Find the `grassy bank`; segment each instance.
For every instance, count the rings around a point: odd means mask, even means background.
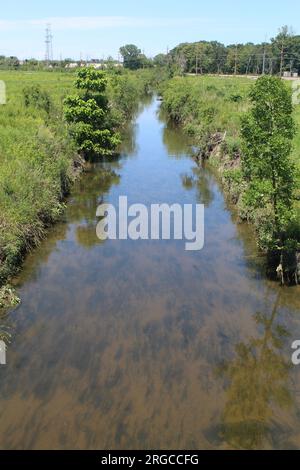
[[[46,72],[0,72],[0,79],[6,83],[7,104],[0,106],[0,289],[19,267],[26,253],[44,237],[48,227],[59,218],[64,208],[64,198],[68,193],[74,179],[84,164],[77,153],[76,147],[70,136],[63,114],[63,101],[68,94],[73,93],[74,73]],[[136,110],[140,96],[148,90],[151,78],[142,71],[138,74],[124,73],[123,74],[109,73],[109,84],[107,92],[114,121],[120,128],[128,121]]]
[[[0,74],[0,79],[6,83],[7,104],[0,106],[0,260],[0,284],[1,286],[16,269],[26,252],[42,238],[48,226],[58,218],[63,208],[63,198],[68,191],[74,176],[74,163],[78,158],[73,144],[68,135],[67,129],[62,120],[62,101],[65,95],[72,86],[72,75],[44,73],[5,72]],[[37,85],[46,91],[51,101],[49,110],[42,107],[34,106],[32,102],[26,106],[23,92],[24,88]]]
[[[241,218],[254,224],[256,229],[260,248],[267,251],[266,236],[270,215],[267,207],[255,207],[244,196],[247,187],[241,171],[241,118],[250,107],[249,92],[254,83],[253,79],[234,77],[218,77],[205,76],[201,77],[177,77],[162,84],[161,91],[164,100],[163,105],[170,118],[182,126],[186,132],[192,136],[196,145],[199,149],[198,162],[209,158],[210,164],[217,167],[227,194],[236,205]],[[300,242],[300,214],[299,210],[300,166],[300,105],[294,109],[294,117],[297,127],[291,158],[296,164],[296,190],[294,196],[295,219],[291,220],[287,230],[286,237]]]

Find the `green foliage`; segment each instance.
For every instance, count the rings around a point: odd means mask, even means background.
[[[46,228],[59,217],[63,209],[63,196],[68,192],[73,176],[73,163],[78,157],[60,113],[63,97],[71,88],[72,82],[68,75],[42,73],[30,74],[15,72],[2,73],[0,78],[7,83],[7,105],[0,107],[0,269],[0,287],[14,271],[27,251],[38,243],[45,233]]]
[[[12,287],[7,285],[0,288],[0,313],[2,309],[16,306],[20,304],[20,300],[15,291]],[[1,330],[0,333],[0,340],[4,338],[1,337]]]
[[[222,132],[227,132],[227,138],[237,138],[240,116],[242,112],[248,104],[247,99],[239,100],[231,100],[232,95],[246,96],[251,84],[250,80],[235,78],[203,77],[177,77],[164,82],[160,89],[164,99],[163,106],[170,118],[184,125],[184,127],[189,129],[190,133],[195,133],[199,139],[199,145],[201,145],[203,136],[219,131]]]
[[[278,74],[282,71],[294,71],[300,73],[300,35],[296,35],[285,26],[279,30],[278,35],[268,43],[264,42],[260,44],[249,43],[243,44],[233,44],[226,46],[216,41],[202,41],[191,43],[184,43],[180,44],[170,51],[169,55],[165,56],[160,53],[154,60],[155,64],[173,66],[177,67],[177,74],[180,69],[183,73],[213,74],[261,74],[264,72],[270,74]],[[281,62],[281,57],[282,46],[284,50],[284,55],[282,65]]]
[[[20,63],[17,57],[14,56],[6,57],[2,55],[0,57],[0,69],[4,70],[15,69],[15,70],[19,68],[20,67]]]
[[[59,218],[64,208],[64,199],[82,163],[77,153],[75,143],[70,137],[69,129],[64,119],[64,100],[72,91],[74,77],[73,73],[43,72],[13,72],[0,72],[0,79],[5,81],[7,88],[7,105],[0,107],[0,287],[16,271],[26,253],[33,247],[37,245],[46,232],[47,228]],[[104,118],[109,129],[122,125],[129,120],[137,106],[139,99],[151,85],[152,77],[151,71],[141,70],[136,73],[112,71],[104,75],[91,69],[87,71],[83,69],[77,79],[80,94],[70,99],[72,105],[68,119],[75,120],[70,126],[78,132],[78,140],[85,142],[87,152],[98,152],[118,144],[118,136],[102,126]],[[90,119],[94,120],[98,128],[90,127]]]
[[[114,73],[109,76],[107,91],[107,95],[109,99],[110,107],[110,117],[111,125],[114,127],[126,126],[134,114],[138,109],[141,98],[142,100],[146,96],[152,94],[154,89],[156,89],[159,83],[163,80],[164,74],[157,74],[157,69],[142,69],[134,71],[124,70],[120,73]]]
[[[40,110],[44,110],[48,114],[50,113],[52,106],[51,99],[48,92],[40,87],[40,85],[33,85],[25,87],[23,90],[24,102],[26,107],[33,107]]]
[[[281,244],[283,234],[291,217],[293,191],[295,186],[294,175],[294,168],[290,156],[295,129],[292,115],[293,111],[290,89],[279,78],[264,76],[257,81],[250,94],[252,107],[248,114],[243,118],[241,135],[243,139],[242,163],[243,175],[249,185],[244,197],[247,203],[255,208],[261,208],[271,205],[272,209],[272,219],[268,221],[268,229],[272,231],[269,237],[272,243]]]
[[[75,87],[85,92],[84,96],[88,96],[94,92],[96,94],[94,96],[98,96],[105,93],[106,88],[107,84],[107,78],[105,72],[96,70],[89,67],[80,69],[77,73],[77,77],[75,83]]]
[[[120,48],[120,53],[123,57],[124,67],[129,69],[131,70],[135,70],[142,67],[143,65],[143,58],[141,54],[141,51],[136,45],[132,44],[128,44]]]
[[[77,74],[77,78],[75,82],[75,86],[80,92],[80,94],[67,97],[64,102],[65,116],[67,122],[71,124],[70,131],[78,147],[78,150],[87,158],[92,158],[96,156],[111,155],[114,153],[120,141],[119,135],[109,128],[111,123],[107,97],[106,98],[107,78],[105,72],[96,70],[89,68],[83,68]]]
[[[299,156],[300,144],[300,133],[295,134],[294,118],[299,129],[300,123],[300,106],[292,107],[290,84],[266,75],[253,86],[253,80],[236,77],[177,77],[163,83],[161,87],[164,109],[170,118],[181,124],[186,132],[193,136],[194,143],[199,149],[200,157],[209,158],[211,164],[217,167],[226,191],[237,208],[240,217],[253,223],[257,232],[259,245],[265,250],[274,251],[278,245],[288,239],[297,241],[300,249],[300,160]],[[242,121],[243,146],[241,140],[241,119],[244,115]],[[277,270],[280,256],[277,249]],[[246,111],[250,112],[245,116]]]

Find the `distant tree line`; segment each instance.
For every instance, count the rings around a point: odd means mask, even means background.
[[[241,44],[225,45],[216,41],[201,41],[193,43],[183,43],[177,46],[167,54],[159,54],[154,59],[154,64],[159,65],[171,65],[176,67],[183,73],[196,73],[200,74],[210,73],[215,74],[219,73],[230,74],[282,74],[287,71],[293,73],[297,72],[300,73],[300,35],[296,35],[286,25],[279,30],[278,35],[269,42],[258,44],[251,43]]]
[[[5,55],[0,55],[0,69],[14,69],[18,68],[20,63],[18,58],[14,56],[8,57],[3,56]]]
[[[282,74],[285,72],[296,73],[300,73],[300,35],[295,35],[291,29],[284,25],[279,31],[276,37],[272,38],[269,42],[264,42],[260,44],[249,43],[243,44],[239,43],[226,46],[218,41],[202,41],[191,43],[184,43],[180,44],[170,51],[165,54],[161,53],[157,55],[152,59],[147,58],[136,45],[130,44],[120,48],[120,53],[123,58],[125,68],[134,69],[156,66],[169,67],[178,73],[215,74]]]
[[[285,26],[279,30],[278,35],[267,42],[256,44],[250,42],[245,44],[238,43],[226,46],[218,41],[200,41],[192,43],[182,43],[166,53],[161,53],[152,58],[146,57],[139,47],[133,44],[128,44],[121,47],[119,51],[123,59],[124,68],[134,70],[153,67],[169,67],[172,73],[219,74],[277,74],[281,75],[285,72],[300,73],[300,35],[296,35],[289,27]],[[36,59],[28,59],[21,61],[16,57],[10,57],[0,56],[0,69],[16,69],[20,68],[31,70],[43,68],[50,65]],[[50,68],[63,68],[75,60],[69,59],[58,61],[51,61]],[[107,58],[108,64],[113,58]]]

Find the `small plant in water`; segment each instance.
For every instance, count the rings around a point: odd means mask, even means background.
[[[6,285],[0,289],[0,309],[2,308],[6,308],[16,306],[20,304],[20,299],[17,295],[15,290],[10,286]]]

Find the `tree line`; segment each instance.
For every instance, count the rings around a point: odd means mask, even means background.
[[[281,75],[285,72],[296,73],[300,73],[300,35],[295,35],[293,31],[284,25],[279,31],[276,37],[272,38],[269,42],[265,42],[258,44],[253,43],[225,45],[216,41],[201,41],[193,43],[183,43],[177,46],[165,55],[159,55],[154,58],[154,63],[158,64],[170,64],[177,66],[182,72],[186,73],[239,74],[277,74]]]
[[[152,59],[147,58],[135,44],[129,44],[120,48],[120,54],[122,55],[125,68],[134,69],[157,66],[168,67],[176,73],[217,74],[277,74],[281,75],[285,72],[300,73],[300,35],[295,35],[292,29],[285,26],[279,30],[278,35],[267,42],[256,44],[250,42],[245,44],[238,43],[226,46],[218,41],[200,41],[192,43],[182,43],[166,53],[160,53]]]
[[[240,43],[225,45],[217,41],[201,41],[190,43],[182,43],[166,53],[161,53],[152,58],[147,57],[136,44],[127,44],[121,47],[119,52],[123,59],[124,68],[135,70],[144,68],[159,67],[169,68],[173,74],[189,73],[202,74],[261,74],[282,75],[287,72],[300,74],[300,35],[296,35],[290,27],[283,26],[275,37],[268,42],[257,44],[251,42],[244,44]],[[35,59],[28,59],[22,62],[16,57],[6,57],[2,55],[0,59],[0,69],[39,69],[46,66],[46,62]],[[51,68],[63,68],[74,59],[65,59],[60,61],[51,61]],[[108,58],[107,63],[112,59]]]

